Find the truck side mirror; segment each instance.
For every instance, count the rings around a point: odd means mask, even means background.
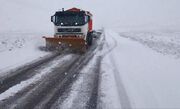
[[[51,16],[51,22],[55,23],[54,22],[54,16]]]

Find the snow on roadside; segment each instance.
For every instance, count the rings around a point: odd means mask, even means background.
[[[119,95],[122,93],[118,91],[119,83],[116,76],[114,77],[108,75],[115,75],[114,69],[118,70],[119,74],[119,78],[124,86],[126,92],[132,108],[180,108],[180,89],[178,86],[180,74],[179,75],[180,67],[180,60],[175,58],[170,57],[156,52],[149,48],[144,46],[138,42],[135,42],[126,38],[122,37],[116,32],[107,29],[105,33],[106,37],[107,45],[112,46],[116,43],[115,48],[109,52],[103,60],[102,69],[103,73],[102,82],[104,77],[104,81],[102,86],[104,87],[103,94],[101,98],[102,102],[110,107],[111,106],[117,106],[118,102],[116,102],[117,98],[114,93],[115,91],[111,89],[117,89],[116,93],[120,93]],[[122,106],[122,96],[119,96],[119,104]],[[117,82],[112,85],[114,80]]]
[[[39,47],[45,46],[45,42],[41,34],[19,33],[1,33],[0,36],[0,61],[1,59],[0,66],[0,74],[9,70],[15,68],[32,61],[42,57],[46,55],[50,54],[50,53],[43,51],[39,50]]]
[[[113,71],[113,66],[110,64],[107,63],[111,63],[109,59],[105,59],[105,60],[103,59],[101,67],[102,67],[101,74],[101,80],[99,88],[99,98],[98,102],[99,100],[98,108],[103,109],[120,109],[121,107],[119,95],[117,90],[117,84],[119,83],[116,83],[113,73],[114,69]]]
[[[99,54],[103,56],[104,54],[104,56],[101,63],[101,69],[100,78],[99,87],[99,91],[98,96],[99,94],[98,103],[98,108],[101,109],[120,109],[121,107],[120,100],[118,92],[117,84],[115,80],[114,73],[113,75],[114,70],[113,66],[110,61],[110,59],[108,59],[106,55],[112,51],[116,45],[113,41],[114,40],[108,40],[109,42],[108,44],[106,41],[105,39],[102,52],[100,53]],[[102,35],[103,38],[104,36],[106,40],[106,35],[105,30]]]
[[[68,55],[64,56],[59,59],[55,59],[55,60],[46,65],[48,67],[42,67],[45,69],[41,69],[37,70],[38,73],[34,76],[31,78],[27,80],[23,81],[20,83],[10,88],[4,92],[0,94],[0,101],[5,99],[9,97],[14,95],[21,90],[22,90],[30,85],[35,83],[39,81],[40,81],[41,77],[42,78],[49,73],[56,67],[63,65],[63,62],[69,60],[74,56],[70,54],[71,55]]]

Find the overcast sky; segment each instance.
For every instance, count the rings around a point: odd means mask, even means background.
[[[65,9],[66,8],[74,6],[79,7],[85,9],[91,10],[94,15],[96,24],[105,26],[122,25],[126,26],[127,25],[152,25],[150,24],[159,25],[167,25],[176,24],[180,22],[180,0],[65,0],[68,2],[64,2]]]
[[[94,28],[107,27],[142,27],[142,28],[155,26],[154,27],[161,26],[159,27],[168,26],[170,27],[175,26],[175,28],[180,28],[180,0],[0,0],[0,24],[1,26],[0,31],[17,30],[23,30],[21,29],[30,30],[35,30],[39,31],[39,29],[53,30],[53,25],[50,21],[50,16],[54,14],[58,9],[65,8],[65,9],[75,7],[83,9],[88,10],[93,13],[94,17]],[[41,26],[44,27],[45,28],[41,28]]]

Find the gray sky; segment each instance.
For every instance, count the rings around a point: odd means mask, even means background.
[[[63,3],[63,4],[66,8],[74,6],[89,10],[91,10],[94,14],[95,20],[96,18],[95,22],[97,25],[108,26],[118,26],[137,25],[173,25],[180,24],[180,11],[179,13],[180,7],[180,0],[65,0],[68,1]]]
[[[49,30],[53,31],[53,25],[50,21],[50,16],[54,14],[58,9],[65,8],[65,9],[75,7],[91,11],[94,16],[94,28],[108,27],[129,28],[129,27],[133,28],[144,28],[157,27],[161,28],[166,27],[170,28],[174,27],[175,29],[180,28],[180,0],[0,0],[0,25],[4,28],[0,28],[0,31],[6,31],[27,30],[25,31],[33,30],[33,31],[41,29],[45,31]],[[41,28],[41,26],[44,27],[45,28]]]

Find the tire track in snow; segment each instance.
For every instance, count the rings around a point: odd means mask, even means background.
[[[49,62],[56,58],[59,54],[60,53],[54,53],[50,55],[48,55],[46,56],[40,59],[41,60],[34,61],[30,63],[24,65],[20,67],[6,73],[5,74],[7,75],[1,76],[0,77],[0,93],[2,93],[9,89],[11,87],[15,85],[20,83],[20,82],[25,80],[28,79],[33,76],[37,73],[36,70],[41,67],[42,67]]]
[[[114,45],[110,47],[107,41],[106,42],[106,37],[105,30],[103,30],[103,36],[102,34],[103,37],[102,42],[103,42],[101,46],[103,47],[103,45],[106,45],[108,47],[106,48],[110,48],[106,51],[102,52],[102,54],[101,54],[103,58],[109,54],[111,52],[112,52],[117,45],[117,41],[112,37],[114,44]],[[109,36],[110,36],[110,35],[109,34]],[[102,49],[102,48],[101,47],[101,49]]]
[[[121,106],[122,109],[132,109],[132,107],[130,101],[130,100],[127,93],[122,81],[120,74],[120,73],[117,68],[115,61],[111,53],[109,57],[111,62],[114,67],[113,69],[114,73],[114,77],[116,82],[117,87]],[[113,42],[114,42],[114,45],[112,46],[109,45],[107,41],[106,40],[106,45],[109,49],[108,50],[104,55],[108,56],[106,55],[108,54],[114,50],[114,48],[118,46],[118,44],[116,40],[113,36],[112,34],[108,33],[108,37],[111,37]],[[106,34],[104,34],[105,36],[106,38]]]
[[[114,67],[113,72],[114,70],[114,76],[116,83],[117,87],[119,94],[118,92],[120,100],[121,104],[120,102],[122,109],[132,109],[130,101],[127,93],[124,86],[121,78],[120,73],[118,70],[114,60],[113,56],[111,56],[111,62]]]
[[[99,80],[100,66],[102,57],[96,54],[100,51],[102,50],[103,43],[101,39],[100,40],[98,39],[93,47],[94,50],[91,50],[86,57],[86,59],[81,63],[79,63],[82,68],[76,71],[75,69],[74,72],[77,72],[77,77],[78,81],[75,82],[71,88],[73,89],[69,90],[67,87],[66,93],[65,93],[60,96],[59,96],[58,100],[54,100],[57,101],[52,105],[51,109],[79,109],[83,108],[88,109],[96,109],[98,101],[98,94]],[[78,72],[80,72],[80,74],[79,76]],[[89,65],[91,66],[89,69]],[[77,88],[81,87],[80,88],[80,89]],[[94,62],[91,61],[96,61]],[[56,95],[58,95],[57,93]]]
[[[29,88],[32,88],[33,90],[35,84],[36,85],[38,86],[41,79],[46,77],[47,75],[53,71],[53,69],[64,63],[64,62],[69,60],[74,56],[72,55],[61,55],[57,57],[57,58],[48,64],[43,68],[38,70],[36,75],[29,79],[23,81],[19,84],[15,85],[4,92],[5,93],[0,94],[0,106],[4,107],[6,106],[2,104],[6,104],[6,99],[10,99],[8,100],[8,104],[12,103],[10,102],[14,102],[18,101],[17,99],[17,95],[22,96],[24,97],[25,95],[24,94],[30,91],[25,89]],[[21,92],[21,95],[18,94]],[[18,99],[20,99],[19,96]],[[60,60],[55,60],[58,59]],[[25,93],[24,91],[25,90]]]

